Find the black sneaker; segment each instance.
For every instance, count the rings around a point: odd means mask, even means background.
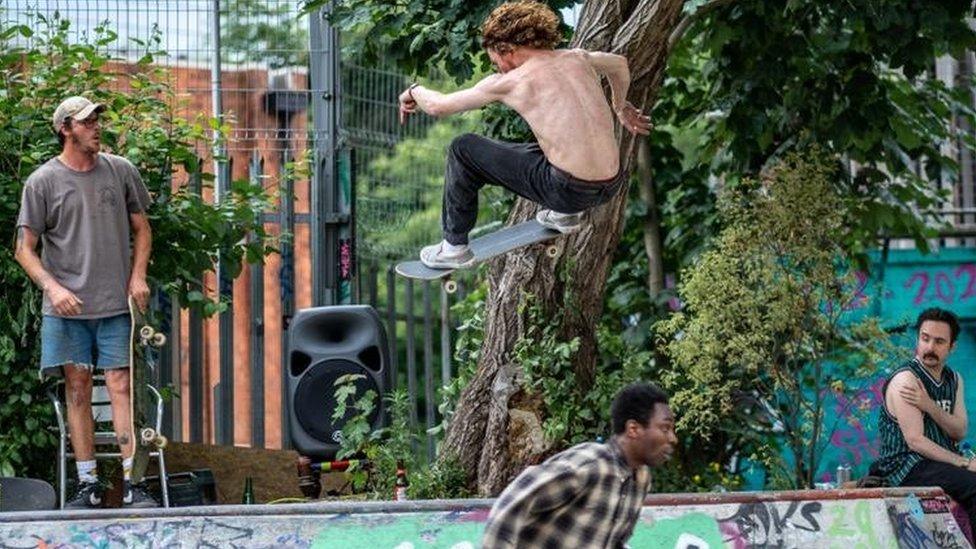
[[[145,487],[141,484],[130,485],[129,481],[124,481],[123,488],[123,496],[122,503],[124,508],[150,508],[159,507],[157,500],[151,495]]]
[[[85,509],[100,508],[102,504],[102,486],[97,482],[84,482],[79,484],[77,491],[65,504],[64,509]]]

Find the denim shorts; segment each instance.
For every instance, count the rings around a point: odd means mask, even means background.
[[[41,333],[41,375],[62,375],[61,367],[70,364],[103,370],[129,367],[130,314],[126,313],[115,316],[93,319],[75,319],[45,315],[42,322]]]

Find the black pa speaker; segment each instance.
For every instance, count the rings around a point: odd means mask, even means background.
[[[340,447],[341,427],[355,413],[350,409],[340,421],[333,421],[332,417],[336,404],[334,383],[341,376],[348,374],[361,374],[366,377],[357,381],[357,398],[371,389],[377,393],[376,406],[368,418],[374,430],[385,425],[384,395],[388,387],[388,349],[385,329],[378,314],[372,307],[364,305],[349,306],[328,306],[300,310],[290,323],[288,363],[289,429],[293,446],[301,455],[326,460],[334,459]]]

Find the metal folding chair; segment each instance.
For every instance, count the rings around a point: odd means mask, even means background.
[[[99,451],[98,447],[113,446],[118,447],[118,443],[112,422],[112,412],[110,399],[104,376],[96,373],[93,377],[92,401],[91,406],[95,427],[95,458],[121,458],[121,451]],[[66,425],[65,392],[65,384],[62,378],[55,388],[48,393],[56,412],[59,434],[58,457],[58,483],[59,505],[63,509],[66,499],[67,473],[68,459],[75,459],[75,454],[70,449],[70,434]],[[160,489],[163,507],[169,507],[169,498],[164,453],[161,447],[150,452],[150,459],[157,458],[159,469]],[[158,433],[162,432],[163,400],[159,392],[150,384],[146,385],[155,400],[155,428]],[[138,437],[139,433],[132,433],[133,438]]]

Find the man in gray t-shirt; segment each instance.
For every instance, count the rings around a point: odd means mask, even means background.
[[[103,371],[111,401],[113,422],[123,458],[124,484],[123,503],[136,507],[157,505],[141,486],[129,486],[134,441],[130,420],[129,387],[129,335],[131,322],[127,299],[131,295],[141,309],[146,307],[149,295],[146,275],[151,246],[151,231],[145,212],[151,199],[137,169],[125,158],[100,152],[99,114],[106,108],[81,97],[69,97],[54,112],[54,129],[62,146],[61,154],[37,168],[26,180],[19,214],[15,257],[34,282],[43,289],[43,319],[41,333],[41,374],[65,375],[68,424],[78,472],[79,489],[66,507],[76,508],[97,507],[101,502],[101,491],[95,474],[93,417],[90,410],[93,368]],[[43,247],[39,257],[36,250],[38,241]]]

